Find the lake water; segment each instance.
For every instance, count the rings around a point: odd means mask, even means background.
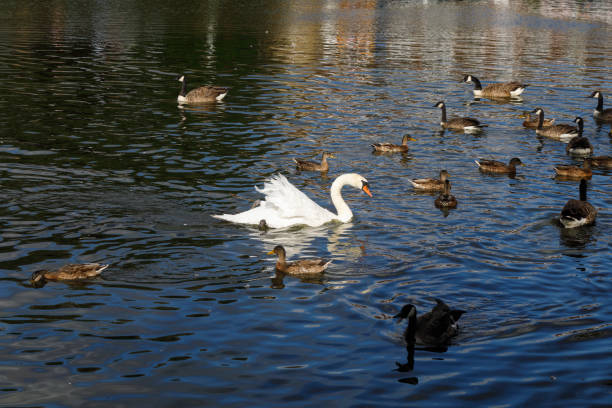
[[[412,406],[612,406],[611,239],[612,176],[609,170],[596,169],[589,183],[589,201],[600,211],[595,226],[562,231],[556,218],[567,200],[578,196],[578,181],[554,180],[554,165],[582,162],[565,154],[565,145],[522,128],[521,112],[539,107],[562,124],[582,116],[596,155],[612,155],[610,125],[592,120],[596,101],[585,97],[600,89],[612,108],[612,5],[607,1],[271,1],[10,1],[0,9],[0,171],[3,198],[0,202],[0,269],[1,291],[0,406],[209,406],[213,407]],[[211,218],[211,214],[241,212],[262,196],[252,188],[279,172],[318,203],[331,208],[328,190],[336,175],[355,171],[368,179],[374,198],[347,187],[342,191],[356,217],[349,223],[268,232]],[[460,334],[444,354],[416,348],[412,371],[398,372],[396,362],[407,362],[403,323],[392,318],[405,303],[413,303],[421,313],[431,309],[437,297],[464,311]],[[38,290],[29,286],[29,275],[38,269],[85,261],[111,264],[101,277],[80,283],[50,283]],[[291,258],[324,257],[334,261],[321,280],[276,276],[270,250],[280,242]],[[443,168],[448,169],[459,207],[445,214],[433,206],[436,195],[414,192],[407,179],[434,176]],[[484,84],[515,79],[530,84],[520,100],[503,102],[472,98],[471,86],[459,82],[466,73],[479,77]],[[180,74],[186,74],[189,87],[211,83],[232,88],[223,103],[177,107]],[[440,131],[438,101],[445,100],[450,116],[470,115],[489,125],[482,134],[469,135]],[[514,178],[479,173],[473,159],[486,158],[507,161],[516,155],[526,164]],[[335,152],[328,175],[296,171],[291,158],[318,158],[323,151]],[[406,132],[415,138],[407,154],[373,155],[369,144],[382,141],[398,143]]]

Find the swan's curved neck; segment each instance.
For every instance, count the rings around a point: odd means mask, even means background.
[[[341,190],[344,185],[350,184],[347,175],[342,175],[337,178],[333,182],[330,190],[330,194],[332,202],[337,212],[338,219],[342,222],[347,222],[351,220],[353,216],[352,212],[344,200],[341,194]]]

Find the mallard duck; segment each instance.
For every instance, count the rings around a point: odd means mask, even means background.
[[[316,163],[316,162],[293,158],[293,160],[296,164],[296,167],[300,170],[309,171],[313,171],[326,172],[330,169],[327,161],[328,158],[336,158],[333,154],[329,152],[323,152],[322,159],[320,163]]]
[[[429,191],[440,191],[444,189],[444,183],[450,176],[447,170],[441,170],[439,174],[439,179],[431,178],[412,179],[408,181],[417,189]]]
[[[323,273],[332,261],[323,259],[304,259],[291,262],[286,262],[286,252],[283,246],[278,245],[267,254],[269,255],[276,254],[278,258],[276,262],[276,270],[289,275],[314,275]]]
[[[526,118],[525,119],[522,124],[525,127],[534,129],[538,127],[539,120],[538,118],[532,119],[531,120],[531,116],[530,112],[525,111],[518,117],[524,118]],[[544,119],[543,126],[542,125],[543,128],[548,127],[554,124],[555,119],[551,119]]]
[[[511,174],[516,174],[516,166],[522,166],[523,164],[519,158],[512,158],[507,165],[502,162],[494,160],[475,160],[475,162],[478,166],[480,170],[485,172]]]
[[[409,345],[414,344],[418,342],[419,344],[437,346],[448,345],[453,337],[458,334],[458,327],[457,322],[465,311],[461,310],[451,310],[449,306],[439,299],[435,299],[437,303],[435,307],[429,312],[417,317],[417,311],[415,306],[411,304],[405,305],[398,314],[393,317],[400,320],[408,317],[408,325],[404,333],[404,338]]]
[[[589,160],[584,160],[582,168],[580,167],[569,165],[559,165],[554,168],[557,175],[572,178],[592,178],[592,172]]]
[[[441,109],[442,113],[440,125],[445,129],[458,130],[463,131],[467,133],[473,133],[482,131],[482,128],[488,126],[481,123],[476,119],[468,117],[464,117],[454,118],[447,120],[446,109],[445,103],[443,101],[439,101],[433,106]]]
[[[179,103],[197,103],[221,101],[228,93],[228,88],[213,86],[204,86],[193,89],[187,93],[186,90],[186,85],[185,76],[181,75],[177,80],[182,83],[180,92],[177,98]]]
[[[587,159],[585,160],[589,161],[590,166],[595,167],[597,167],[612,168],[612,156],[595,156]]]
[[[417,141],[413,138],[407,134],[403,136],[401,145],[394,144],[385,142],[372,144],[371,145],[374,151],[381,152],[404,152],[408,151],[408,141]]]
[[[270,228],[282,228],[297,225],[319,226],[335,220],[345,223],[352,219],[353,214],[341,195],[342,186],[348,185],[361,190],[372,198],[367,180],[358,174],[350,173],[338,176],[331,185],[330,192],[332,203],[337,211],[336,214],[320,206],[295,187],[281,174],[275,176],[265,183],[263,189],[254,188],[265,195],[265,199],[256,207],[238,214],[231,214],[213,215],[213,217],[236,223],[251,224],[257,225],[264,218]]]
[[[501,83],[492,83],[483,88],[482,87],[479,79],[471,75],[465,75],[462,81],[469,84],[474,84],[474,88],[473,92],[475,97],[500,98],[506,98],[517,97],[523,93],[528,84],[524,84],[516,81]]]
[[[89,263],[87,264],[69,264],[61,267],[55,270],[36,270],[31,276],[30,282],[33,287],[43,287],[47,281],[74,280],[84,279],[97,276],[110,265],[103,265],[96,263]]]
[[[450,181],[447,179],[444,184],[444,190],[435,201],[434,203],[437,208],[457,208],[457,201],[454,196],[450,194],[451,186]]]
[[[598,102],[596,107],[592,115],[598,120],[603,121],[612,121],[612,108],[603,109],[603,94],[599,91],[595,91],[589,96],[592,98],[597,98]]]
[[[581,134],[581,129],[567,124],[562,124],[552,125],[548,127],[543,127],[544,119],[544,112],[542,108],[536,108],[530,113],[535,113],[538,117],[538,126],[536,129],[536,134],[563,141],[568,141],[572,138]],[[578,123],[579,128],[582,123]]]
[[[587,183],[585,179],[581,179],[579,187],[579,200],[571,199],[566,203],[561,212],[559,219],[564,228],[573,228],[584,225],[589,225],[595,222],[597,211],[591,204],[587,202]]]

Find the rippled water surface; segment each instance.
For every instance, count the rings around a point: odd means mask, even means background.
[[[595,90],[603,91],[606,107],[612,107],[612,6],[606,1],[509,2],[321,1],[94,2],[59,0],[47,2],[7,1],[0,11],[0,238],[1,322],[0,404],[4,406],[402,406],[608,406],[612,405],[611,344],[611,171],[596,169],[589,183],[589,201],[600,211],[593,227],[562,231],[556,218],[567,199],[578,197],[578,182],[554,179],[553,166],[582,162],[565,154],[565,145],[522,128],[521,112],[539,107],[562,124],[581,116],[596,155],[612,155],[610,125],[593,121],[594,99],[585,98]],[[279,172],[318,203],[331,208],[328,190],[336,175],[353,171],[368,178],[374,198],[347,187],[342,191],[355,215],[351,223],[265,232],[211,218],[211,214],[241,212],[261,197],[253,188]],[[405,325],[392,318],[406,302],[423,312],[434,306],[436,297],[464,311],[460,333],[445,353],[416,348],[412,371],[397,371],[396,362],[406,363]],[[36,270],[85,261],[111,264],[101,277],[79,283],[49,283],[42,289],[31,288],[28,277]],[[283,243],[290,258],[325,257],[334,261],[321,279],[305,279],[276,275],[270,249]],[[459,83],[464,74],[476,75],[485,83],[515,79],[530,84],[520,101],[473,99],[470,85]],[[435,176],[443,168],[448,169],[459,207],[445,214],[433,206],[436,195],[414,192],[407,179]],[[177,107],[178,74],[186,74],[189,87],[209,83],[231,87],[222,103]],[[470,135],[439,131],[440,111],[431,106],[444,99],[450,115],[470,115],[489,125],[482,134]],[[473,159],[488,158],[506,161],[516,156],[525,163],[515,178],[479,173]],[[296,171],[291,158],[318,158],[323,151],[335,152],[328,175]],[[407,154],[374,155],[369,144],[382,141],[399,142],[406,132],[414,137]]]

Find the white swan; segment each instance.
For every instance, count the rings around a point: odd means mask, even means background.
[[[352,219],[353,214],[341,195],[341,189],[345,184],[362,190],[372,198],[367,179],[355,173],[349,173],[338,176],[331,185],[330,192],[332,202],[337,211],[337,215],[320,206],[290,183],[283,175],[279,174],[264,183],[264,187],[260,189],[255,185],[256,190],[265,195],[265,199],[257,206],[245,212],[234,214],[213,215],[213,217],[236,223],[253,224],[259,224],[260,220],[264,219],[270,228],[282,228],[295,225],[319,226],[333,220],[337,220],[344,223]]]

